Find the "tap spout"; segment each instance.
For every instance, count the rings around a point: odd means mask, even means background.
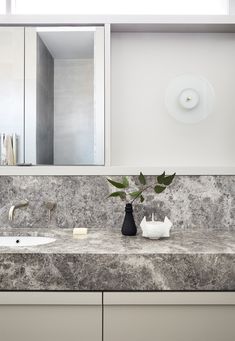
[[[8,217],[9,221],[13,221],[15,209],[17,209],[23,207],[28,206],[29,202],[28,200],[24,200],[16,204],[11,206],[9,210]]]

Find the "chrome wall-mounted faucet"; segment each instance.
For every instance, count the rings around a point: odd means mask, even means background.
[[[28,200],[24,200],[20,202],[19,203],[14,205],[10,207],[9,211],[8,216],[9,221],[13,221],[14,215],[15,208],[16,209],[23,207],[28,206],[29,202]]]

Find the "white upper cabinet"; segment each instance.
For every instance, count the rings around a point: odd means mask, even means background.
[[[202,16],[178,15],[109,15],[19,16],[0,16],[0,24],[16,24],[26,27],[0,27],[1,50],[0,69],[0,95],[2,99],[0,127],[0,132],[9,136],[15,141],[15,163],[33,164],[36,167],[0,167],[0,174],[69,175],[85,174],[126,175],[137,174],[141,171],[146,174],[158,174],[164,170],[182,175],[225,174],[235,174],[234,132],[235,122],[235,98],[233,94],[235,86],[235,17],[228,15],[208,15]],[[227,2],[219,1],[217,5],[224,9]],[[9,130],[6,124],[10,119],[12,124]],[[9,40],[4,36],[12,32]],[[8,63],[3,58],[9,54]]]

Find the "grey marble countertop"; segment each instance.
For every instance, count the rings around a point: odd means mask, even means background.
[[[0,253],[15,253],[66,254],[122,254],[126,255],[133,254],[139,255],[152,254],[235,254],[235,231],[215,230],[216,229],[183,230],[172,230],[171,237],[158,240],[152,240],[142,237],[140,231],[136,237],[123,236],[119,230],[115,229],[89,229],[87,235],[73,235],[72,229],[32,229],[18,229],[20,228],[10,229],[0,229],[0,236],[7,236],[11,235],[18,236],[22,235],[35,236],[44,236],[53,237],[57,240],[50,244],[28,247],[17,246],[15,247],[0,247]]]
[[[56,242],[45,245],[29,247],[0,247],[0,290],[149,290],[235,290],[235,232],[215,229],[181,230],[173,230],[170,239],[152,240],[142,238],[140,234],[135,237],[123,237],[118,229],[89,229],[87,236],[74,237],[71,229],[5,229],[1,228],[0,235],[27,235],[52,236],[56,238]]]

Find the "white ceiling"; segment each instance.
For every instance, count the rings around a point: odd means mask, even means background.
[[[56,31],[50,30],[45,30],[37,32],[50,52],[54,59],[88,59],[94,57],[94,31],[88,31],[64,30],[66,31],[60,30]]]

